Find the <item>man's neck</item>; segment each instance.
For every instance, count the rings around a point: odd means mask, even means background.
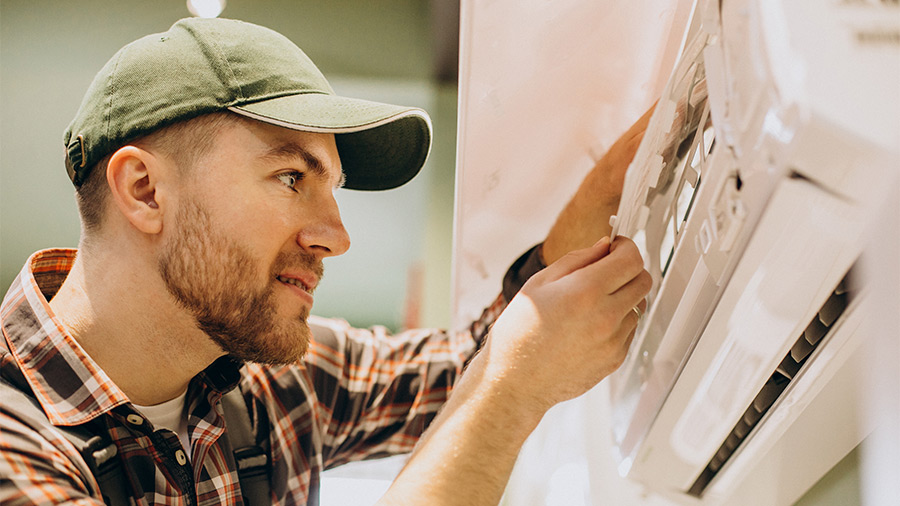
[[[50,305],[58,320],[90,356],[135,404],[152,405],[169,400],[184,392],[190,380],[223,353],[198,327],[190,315],[174,303],[153,268],[138,269],[132,256],[127,265],[111,255],[96,254],[81,250],[71,271]]]

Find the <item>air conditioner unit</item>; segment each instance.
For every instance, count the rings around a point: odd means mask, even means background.
[[[833,409],[822,416],[821,401],[839,406],[855,393],[836,379],[866,365],[857,359],[866,337],[858,331],[869,293],[857,279],[857,265],[874,203],[881,202],[885,186],[900,168],[900,58],[900,6],[895,2],[834,2],[742,0],[697,1],[681,55],[626,178],[623,202],[613,224],[615,233],[636,238],[655,284],[628,359],[610,381],[614,442],[620,473],[686,502],[724,502],[752,469],[758,469],[777,447],[800,433],[829,442],[820,448],[806,448],[812,482],[858,443],[868,429],[841,429],[852,414]],[[820,465],[817,452],[832,452]]]

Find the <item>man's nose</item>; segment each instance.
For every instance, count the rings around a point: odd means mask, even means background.
[[[323,198],[315,210],[315,219],[298,233],[297,242],[302,248],[323,257],[337,256],[346,252],[350,245],[350,238],[342,222],[338,206],[332,195],[327,198]]]

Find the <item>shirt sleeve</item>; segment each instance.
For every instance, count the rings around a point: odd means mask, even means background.
[[[507,302],[512,300],[512,299],[530,277],[546,267],[542,254],[542,243],[533,247],[517,259],[508,270],[503,279],[503,296]]]
[[[411,330],[392,335],[386,328],[357,329],[340,320],[312,321],[314,337],[306,362],[315,393],[320,405],[320,418],[323,422],[322,447],[323,464],[326,469],[352,461],[410,452],[421,434],[430,423],[445,401],[467,362],[477,350],[477,342],[469,332],[449,333],[432,329]]]

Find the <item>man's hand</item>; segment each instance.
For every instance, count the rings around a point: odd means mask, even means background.
[[[624,359],[638,320],[633,307],[645,308],[644,298],[650,289],[651,277],[645,270],[638,249],[631,240],[620,236],[611,246],[606,238],[587,248],[570,253],[529,280],[492,327],[485,347],[471,362],[449,400],[417,446],[408,463],[379,504],[466,505],[496,505],[499,501],[521,446],[548,409],[555,404],[582,394],[618,367]]]
[[[621,365],[634,334],[638,319],[632,308],[636,306],[643,312],[652,282],[635,244],[629,239],[620,237],[611,246],[605,237],[591,247],[569,253],[530,279],[512,301],[494,325],[486,349],[489,377],[508,382],[509,395],[518,397],[537,410],[545,410],[557,403],[581,395]]]
[[[575,195],[560,214],[542,246],[542,254],[544,262],[549,265],[570,251],[588,247],[602,237],[610,235],[609,217],[617,212],[627,170],[637,151],[655,107],[655,104],[627,130],[611,147],[584,179]]]

